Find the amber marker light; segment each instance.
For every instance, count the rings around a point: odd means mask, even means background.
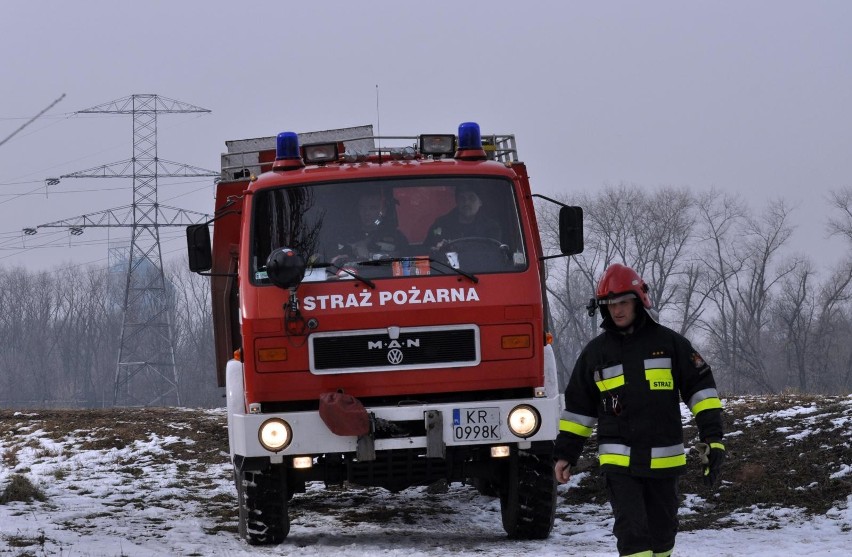
[[[259,362],[263,362],[286,361],[288,357],[287,349],[282,347],[280,348],[267,348],[259,349],[257,354]]]
[[[501,344],[503,349],[513,349],[530,348],[530,339],[529,335],[511,335],[501,337]]]

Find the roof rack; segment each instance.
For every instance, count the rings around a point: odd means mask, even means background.
[[[344,143],[345,149],[364,154],[390,154],[404,148],[418,149],[419,136],[374,136],[372,125],[299,134],[300,143],[304,145],[315,143],[339,141]],[[226,141],[228,152],[221,155],[221,181],[228,181],[246,179],[251,175],[260,176],[263,167],[273,162],[276,143],[276,136],[251,139]],[[518,161],[515,139],[514,135],[482,134],[482,140],[487,159],[504,163]],[[400,140],[408,141],[406,145],[399,145]],[[393,146],[385,145],[385,141],[394,142]]]

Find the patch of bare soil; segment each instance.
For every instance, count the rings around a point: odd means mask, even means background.
[[[111,450],[137,446],[150,446],[151,450],[143,450],[133,458],[116,458],[113,466],[123,479],[124,485],[115,489],[129,492],[115,504],[129,504],[141,509],[151,505],[179,509],[188,501],[197,502],[213,523],[211,534],[221,530],[236,533],[236,495],[213,494],[215,486],[211,474],[231,474],[226,466],[229,462],[226,418],[223,412],[177,408],[115,408],[117,409],[72,410],[42,409],[22,411],[0,410],[0,468],[16,469],[25,478],[28,470],[19,466],[19,456],[23,450],[35,451],[34,462],[61,458],[50,449],[51,442],[64,444],[63,456],[89,451],[107,453]],[[82,495],[89,492],[91,486],[85,480],[77,480],[75,472],[58,466],[54,474],[57,480],[65,480],[66,489]],[[164,476],[172,478],[167,495],[145,492],[145,487],[160,482]],[[84,533],[96,517],[86,517],[78,524],[67,524],[68,528]]]
[[[104,450],[113,448],[120,449],[139,441],[148,442],[152,434],[162,438],[173,436],[189,439],[193,442],[170,445],[164,457],[172,461],[195,461],[202,465],[227,461],[227,433],[224,414],[217,414],[202,410],[175,408],[118,408],[111,409],[77,410],[43,410],[21,411],[0,410],[0,438],[9,441],[17,435],[38,430],[43,432],[41,436],[59,443],[72,439],[80,440],[75,445],[78,450]]]
[[[727,400],[725,408],[725,443],[727,456],[719,489],[714,493],[702,484],[698,459],[690,452],[687,473],[681,478],[680,489],[682,495],[693,494],[705,500],[703,504],[681,519],[681,530],[705,529],[729,525],[732,513],[777,507],[798,509],[807,514],[821,515],[833,507],[844,504],[852,489],[852,476],[839,474],[832,478],[832,474],[852,465],[852,406],[848,397],[832,396],[779,395],[770,397],[740,397]],[[564,504],[591,503],[605,503],[607,499],[604,485],[597,468],[596,444],[594,437],[586,446],[578,470],[592,472],[578,488],[568,491]],[[691,424],[685,427],[685,438],[689,447],[697,441],[697,429]]]

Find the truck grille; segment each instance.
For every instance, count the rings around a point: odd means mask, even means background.
[[[311,371],[316,374],[366,372],[444,367],[476,366],[480,360],[478,327],[469,325],[458,326],[409,328],[393,328],[340,333],[317,333],[310,336],[310,359]]]

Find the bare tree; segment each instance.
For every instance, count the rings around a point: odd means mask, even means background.
[[[712,191],[699,201],[706,247],[704,261],[710,269],[708,291],[715,306],[713,318],[701,322],[711,341],[714,352],[722,364],[722,376],[728,380],[733,392],[742,392],[745,388],[771,392],[777,390],[770,380],[767,370],[767,352],[764,347],[768,330],[767,309],[771,300],[771,292],[776,283],[796,268],[799,262],[795,260],[775,265],[780,250],[791,236],[792,228],[789,223],[790,209],[781,201],[772,201],[758,218],[753,218],[735,197],[720,195]]]
[[[662,314],[671,307],[676,312],[678,303],[690,299],[690,289],[691,269],[689,265],[690,244],[693,239],[695,218],[694,214],[696,205],[694,197],[685,189],[664,188],[657,191],[645,200],[643,212],[646,220],[637,257],[640,273],[649,285],[651,297],[658,311]],[[680,328],[685,335],[693,322],[682,318]]]
[[[209,279],[190,272],[183,261],[175,261],[167,266],[168,281],[171,286],[170,297],[172,302],[171,317],[175,339],[175,346],[181,398],[183,405],[207,407],[221,405],[221,396],[216,383],[213,337],[213,330]]]
[[[105,270],[89,267],[73,273],[63,274],[57,285],[59,309],[54,327],[56,332],[54,349],[65,380],[65,391],[61,397],[85,407],[105,406],[112,403],[112,386],[115,362],[118,345],[116,332],[120,326],[120,307],[108,294],[109,273]]]
[[[629,265],[642,275],[651,288],[650,295],[658,310],[679,310],[678,304],[692,301],[690,290],[694,285],[680,283],[690,278],[689,255],[695,219],[695,199],[686,189],[661,188],[653,192],[622,184],[616,187],[607,187],[593,195],[585,194],[571,200],[584,208],[585,251],[562,264],[549,266],[548,291],[553,303],[551,309],[562,342],[564,359],[573,361],[583,346],[599,332],[597,319],[588,317],[586,308],[589,298],[594,296],[597,282],[606,266],[617,262]],[[554,242],[556,212],[542,212],[542,236],[545,243]],[[696,319],[682,319],[681,329],[689,329]],[[686,309],[697,311],[687,303]]]
[[[848,339],[850,332],[843,308],[850,300],[852,280],[852,262],[846,261],[836,269],[822,285],[818,285],[816,274],[809,263],[801,265],[785,278],[773,311],[780,326],[783,350],[786,356],[787,374],[785,385],[795,387],[802,392],[835,392],[843,387],[849,352]]]
[[[831,208],[835,209],[835,214],[827,220],[827,230],[831,236],[839,236],[852,243],[852,186],[847,186],[830,192],[828,201]]]

